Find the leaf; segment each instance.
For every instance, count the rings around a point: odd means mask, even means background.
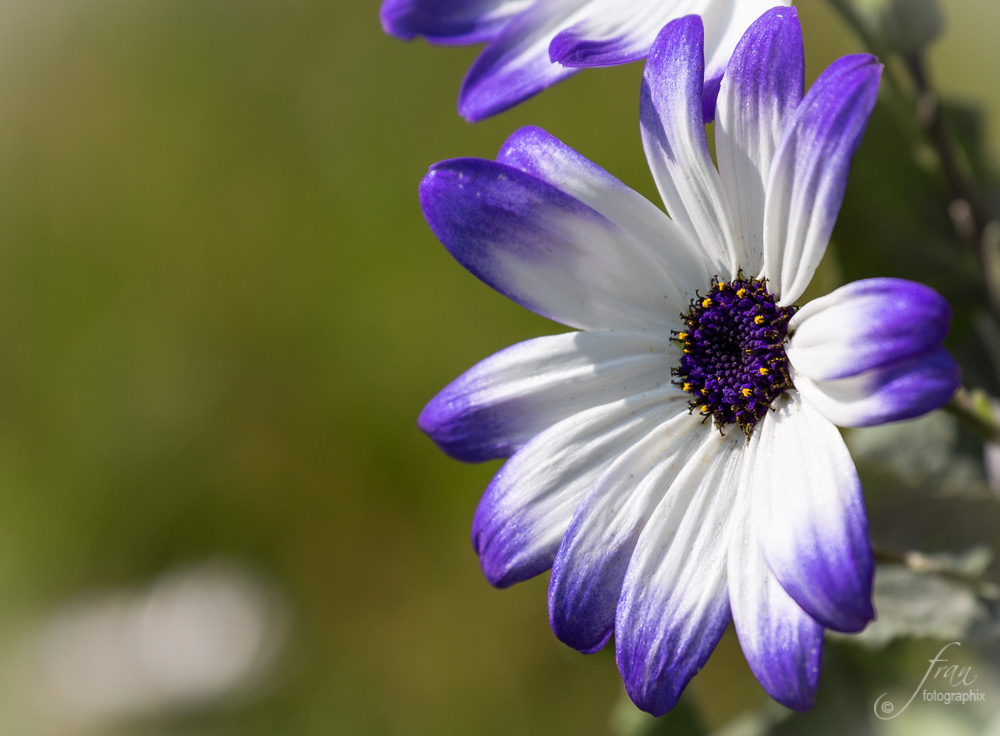
[[[936,412],[917,419],[854,430],[846,433],[846,440],[856,463],[893,475],[893,479],[912,488],[933,488],[946,495],[966,495],[979,498],[988,494],[979,457],[961,453],[959,446],[959,428],[954,418],[942,412]]]
[[[700,720],[696,709],[687,695],[683,696],[676,707],[665,715],[657,718],[639,710],[631,701],[623,689],[610,718],[611,732],[617,736],[701,736],[705,736],[706,732]]]
[[[911,637],[967,641],[986,641],[1000,638],[1000,589],[994,584],[979,579],[992,560],[992,554],[987,547],[976,547],[962,553],[926,555],[918,553],[909,553],[902,558],[905,564],[883,563],[877,566],[874,588],[874,599],[878,618],[861,633],[850,637],[851,641],[873,648],[881,648],[896,638]]]

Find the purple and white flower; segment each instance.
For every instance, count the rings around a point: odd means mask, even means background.
[[[731,618],[751,669],[767,692],[790,709],[810,708],[817,684],[824,629],[857,632],[872,619],[873,560],[859,478],[837,426],[864,426],[914,417],[943,405],[958,387],[958,368],[941,344],[949,328],[950,307],[934,290],[912,282],[887,277],[854,282],[797,308],[826,248],[843,197],[850,165],[876,99],[882,66],[870,55],[845,56],[829,66],[805,96],[801,31],[794,8],[775,8],[752,25],[737,46],[721,83],[715,132],[718,169],[711,160],[702,115],[704,64],[702,20],[692,15],[667,24],[653,44],[645,69],[639,117],[645,151],[669,215],[549,134],[532,127],[515,132],[494,160],[458,159],[436,164],[420,185],[421,202],[430,227],[455,258],[477,277],[521,305],[579,331],[529,340],[488,357],[445,388],[424,410],[418,424],[447,453],[466,462],[510,457],[490,484],[474,517],[473,542],[488,580],[501,588],[551,569],[549,619],[558,638],[582,652],[599,651],[614,633],[618,665],[632,700],[654,715],[668,711],[713,650]]]
[[[454,45],[487,42],[486,47],[466,74],[459,96],[459,113],[473,122],[504,111],[585,67],[618,65],[645,57],[659,29],[670,21],[691,13],[701,14],[705,24],[706,75],[705,120],[713,119],[714,101],[726,63],[747,27],[764,11],[775,6],[790,6],[790,0],[591,0],[384,0],[380,16],[385,32],[405,39],[421,36],[433,43]]]

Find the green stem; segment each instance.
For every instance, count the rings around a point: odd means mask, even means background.
[[[938,96],[932,85],[925,61],[921,52],[906,56],[905,61],[917,95],[916,106],[918,124],[935,151],[953,196],[949,211],[955,230],[975,251],[979,259],[983,290],[988,307],[995,320],[1000,321],[1000,234],[997,223],[991,220],[980,198],[974,176],[960,162],[954,141],[942,116]]]
[[[912,114],[912,103],[909,95],[901,81],[893,64],[889,63],[891,52],[873,36],[867,30],[848,0],[828,0],[830,4],[860,41],[862,46],[878,57],[884,65],[880,90],[880,101],[895,121],[898,128],[914,143],[920,140],[921,134],[914,122]]]
[[[975,590],[981,597],[993,599],[1000,597],[1000,586],[980,575],[971,575],[944,564],[933,557],[920,552],[912,551],[902,552],[873,545],[873,552],[876,562],[886,564],[893,564],[905,567],[914,572],[922,574],[932,574],[966,584]]]
[[[974,176],[962,165],[946,121],[941,113],[941,107],[922,53],[916,52],[902,57],[916,99],[905,93],[890,64],[886,64],[884,76],[887,103],[901,129],[909,133],[914,132],[914,109],[917,132],[935,151],[952,196],[948,211],[958,236],[975,250],[981,266],[982,286],[988,307],[995,320],[1000,324],[1000,225],[991,219],[980,198]],[[827,0],[866,47],[886,62],[892,54],[868,30],[849,0]]]
[[[972,393],[962,387],[945,406],[944,409],[982,437],[987,442],[1000,443],[1000,425],[993,413],[990,400],[983,393]]]
[[[956,219],[956,229],[972,243],[978,245],[988,222],[988,218],[979,200],[972,178],[959,163],[954,144],[941,114],[938,96],[932,86],[927,68],[922,54],[914,53],[905,58],[906,65],[914,84],[917,95],[916,106],[918,123],[936,151],[944,173],[956,199],[965,203],[967,207],[962,220]]]

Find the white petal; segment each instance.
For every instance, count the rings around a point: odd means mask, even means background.
[[[625,2],[618,0],[594,0],[589,4],[585,18],[558,34],[550,48],[550,56],[566,66],[601,66],[625,63],[644,57],[660,29],[669,21],[689,14],[701,12],[707,6],[713,5],[713,0],[632,0]]]
[[[475,43],[489,39],[496,35],[511,18],[526,9],[533,0],[463,0],[459,3],[436,0],[384,0],[379,15],[386,33],[409,40],[420,35],[433,42],[445,44]]]
[[[586,409],[660,387],[678,392],[671,384],[670,372],[678,354],[677,348],[665,339],[630,333],[596,331],[569,333],[532,339],[507,348],[479,363],[443,389],[425,408],[418,421],[420,428],[432,438],[443,451],[458,459],[473,462],[509,456],[533,436],[562,420]]]
[[[759,432],[752,437],[740,489],[728,554],[728,572],[730,600],[735,628],[742,648],[751,670],[768,694],[787,707],[800,711],[811,708],[818,680],[824,629],[803,611],[781,586],[767,565],[760,547],[755,528],[749,517],[752,506],[752,487],[750,480]]]
[[[874,563],[868,533],[868,524],[859,481],[852,459],[837,429],[792,390],[775,402],[775,410],[765,415],[755,431],[760,433],[751,481],[752,504],[751,519],[770,569],[790,596],[813,618],[825,626],[840,631],[858,632],[874,615],[871,598]]]
[[[509,165],[480,159],[456,159],[435,164],[420,185],[420,198],[425,217],[440,241],[463,266],[497,291],[540,314],[574,328],[656,331],[674,323],[676,312],[668,307],[672,302],[670,281],[663,277],[664,259],[628,229],[630,223],[616,224],[590,206],[540,178]]]
[[[793,316],[789,324],[789,341],[786,352],[796,371],[818,381],[844,378],[920,356],[939,348],[950,327],[951,310],[946,300],[930,287],[903,279],[889,278],[872,278],[853,282],[807,304]]]
[[[961,375],[958,365],[943,347],[928,353],[863,372],[846,378],[822,381],[814,381],[792,368],[790,373],[792,381],[804,399],[827,419],[840,426],[853,427],[871,426],[889,422],[915,418],[943,406],[959,388]]]
[[[659,35],[650,50],[645,70],[640,102],[640,118],[643,143],[652,173],[670,216],[703,249],[710,273],[730,280],[736,273],[737,257],[730,210],[724,195],[720,178],[709,153],[703,120],[702,105],[704,67],[701,20],[695,15],[671,22]]]
[[[723,437],[713,433],[685,465],[650,518],[637,543],[624,582],[615,624],[617,661],[629,695],[640,708],[658,716],[673,707],[690,678],[704,665],[730,620],[726,566],[732,514],[746,442],[738,430]]]
[[[662,285],[663,297],[671,303],[663,306],[674,313],[686,311],[691,292],[700,284],[708,284],[713,274],[708,271],[701,251],[675,223],[658,207],[594,163],[540,128],[526,127],[515,132],[506,142],[498,155],[497,160],[540,178],[579,200],[634,237],[620,246],[645,249],[635,261],[646,264],[642,267],[654,273]]]
[[[824,254],[842,202],[852,158],[860,142],[876,100],[882,66],[873,55],[859,54],[840,58],[821,74],[796,109],[778,146],[769,176],[766,193],[764,228],[764,268],[772,293],[780,295],[779,306],[794,304],[806,288]]]
[[[582,412],[560,422],[536,437],[513,456],[501,469],[490,484],[478,507],[473,526],[473,545],[479,555],[485,575],[494,585],[506,586],[539,574],[550,567],[561,539],[580,500],[605,469],[629,446],[678,411],[683,404],[682,395],[668,389],[639,395]]]
[[[648,519],[686,462],[715,431],[712,424],[690,414],[683,402],[679,402],[679,414],[669,419],[623,453],[592,487],[578,507],[556,557],[549,589],[550,620],[555,634],[565,643],[584,652],[592,652],[604,646],[614,627],[615,613],[623,580],[635,545]]]
[[[549,56],[549,45],[559,31],[579,20],[589,0],[545,0],[532,5],[511,19],[489,43],[467,72],[459,96],[459,112],[470,121],[476,121],[503,111],[519,103],[578,71],[552,62]]]
[[[717,0],[704,10],[705,34],[706,80],[716,78],[724,73],[733,51],[751,24],[766,11],[773,7],[791,6],[791,0]]]
[[[774,10],[752,26],[737,47],[721,85],[715,128],[718,163],[725,191],[734,215],[735,231],[740,247],[740,265],[747,276],[758,276],[763,266],[763,232],[765,187],[776,147],[789,117],[800,101],[803,93],[804,64],[801,31],[794,9]]]

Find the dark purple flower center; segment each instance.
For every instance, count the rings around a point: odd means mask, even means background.
[[[712,418],[720,432],[729,424],[736,423],[749,439],[755,426],[779,395],[792,386],[784,346],[788,323],[796,308],[776,306],[775,297],[767,290],[765,280],[746,279],[741,276],[729,283],[715,279],[707,296],[697,293],[687,313],[682,315],[685,330],[671,334],[673,339],[681,345],[684,353],[678,366],[672,370],[674,382],[693,397],[689,404],[691,410]]]

